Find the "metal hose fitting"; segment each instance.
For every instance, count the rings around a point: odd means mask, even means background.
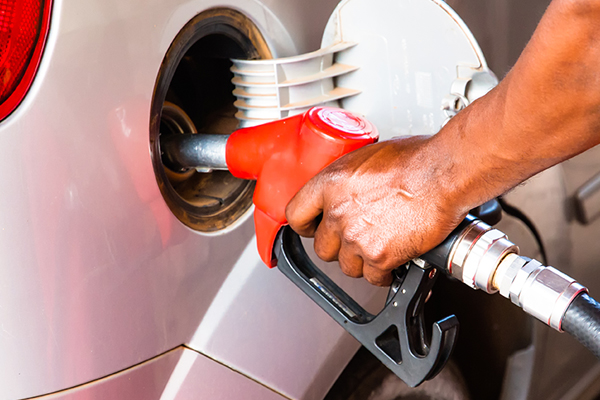
[[[504,259],[497,270],[497,276],[494,280],[498,286],[501,295],[509,299],[525,311],[558,331],[562,331],[562,323],[565,313],[577,295],[583,292],[587,292],[587,289],[572,278],[552,267],[544,266],[537,260],[532,260],[512,254]]]
[[[163,162],[168,166],[175,171],[184,170],[194,168],[200,172],[210,172],[213,170],[228,170],[226,162],[226,146],[229,135],[211,134],[199,134],[175,134],[164,137],[161,136],[161,150],[163,154]]]
[[[501,295],[509,299],[526,312],[558,331],[562,331],[562,321],[567,310],[576,297],[587,289],[568,276],[552,267],[544,266],[538,261],[519,256],[517,246],[508,240],[505,234],[477,219],[471,218],[466,226],[462,226],[451,246],[447,263],[444,267],[450,275],[473,288],[483,290],[490,294],[499,291]]]
[[[493,279],[497,268],[505,257],[509,254],[518,254],[519,250],[517,246],[508,240],[507,236],[502,232],[475,218],[464,230],[452,248],[449,259],[448,268],[451,275],[471,287],[483,290],[490,294],[494,293],[499,289],[493,285]]]

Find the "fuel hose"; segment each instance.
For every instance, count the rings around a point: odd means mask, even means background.
[[[568,332],[600,359],[600,304],[588,295],[588,290],[574,279],[550,266],[544,266],[540,261],[518,255],[519,249],[514,243],[510,242],[505,234],[480,220],[470,215],[454,230],[442,244],[421,257],[427,262],[439,268],[472,288],[482,290],[490,294],[498,292],[529,314],[558,331]]]
[[[582,344],[592,352],[596,357],[600,359],[600,304],[586,293],[580,293],[573,301],[568,308],[564,316],[562,323],[562,329],[572,335]]]

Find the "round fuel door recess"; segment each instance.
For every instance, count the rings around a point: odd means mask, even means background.
[[[230,9],[220,8],[208,10],[198,15],[183,28],[171,45],[164,59],[157,78],[151,109],[150,132],[150,146],[153,165],[158,185],[169,208],[180,221],[192,229],[204,232],[216,232],[229,226],[247,213],[252,204],[254,182],[236,178],[227,171],[218,170],[208,171],[191,169],[181,170],[172,167],[164,159],[159,137],[189,133],[201,135],[205,133],[228,135],[237,129],[238,123],[235,114],[231,66],[230,58],[243,59],[271,59],[269,48],[255,25],[245,15]]]

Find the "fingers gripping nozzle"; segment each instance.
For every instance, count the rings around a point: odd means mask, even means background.
[[[254,216],[258,247],[262,260],[270,267],[276,266],[276,261],[273,257],[273,244],[281,227],[287,224],[285,209],[288,203],[307,181],[328,165],[343,155],[378,140],[378,132],[372,124],[360,116],[341,109],[325,107],[314,107],[305,113],[259,126],[242,129],[233,133],[227,143],[226,158],[230,172],[236,177],[257,180],[254,196],[255,211]]]

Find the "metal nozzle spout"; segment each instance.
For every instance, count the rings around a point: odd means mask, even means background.
[[[226,146],[229,135],[211,134],[199,134],[174,134],[166,136],[161,135],[161,148],[163,163],[169,168],[174,171],[180,171],[194,168],[201,172],[210,172],[213,170],[227,170],[226,155]]]

